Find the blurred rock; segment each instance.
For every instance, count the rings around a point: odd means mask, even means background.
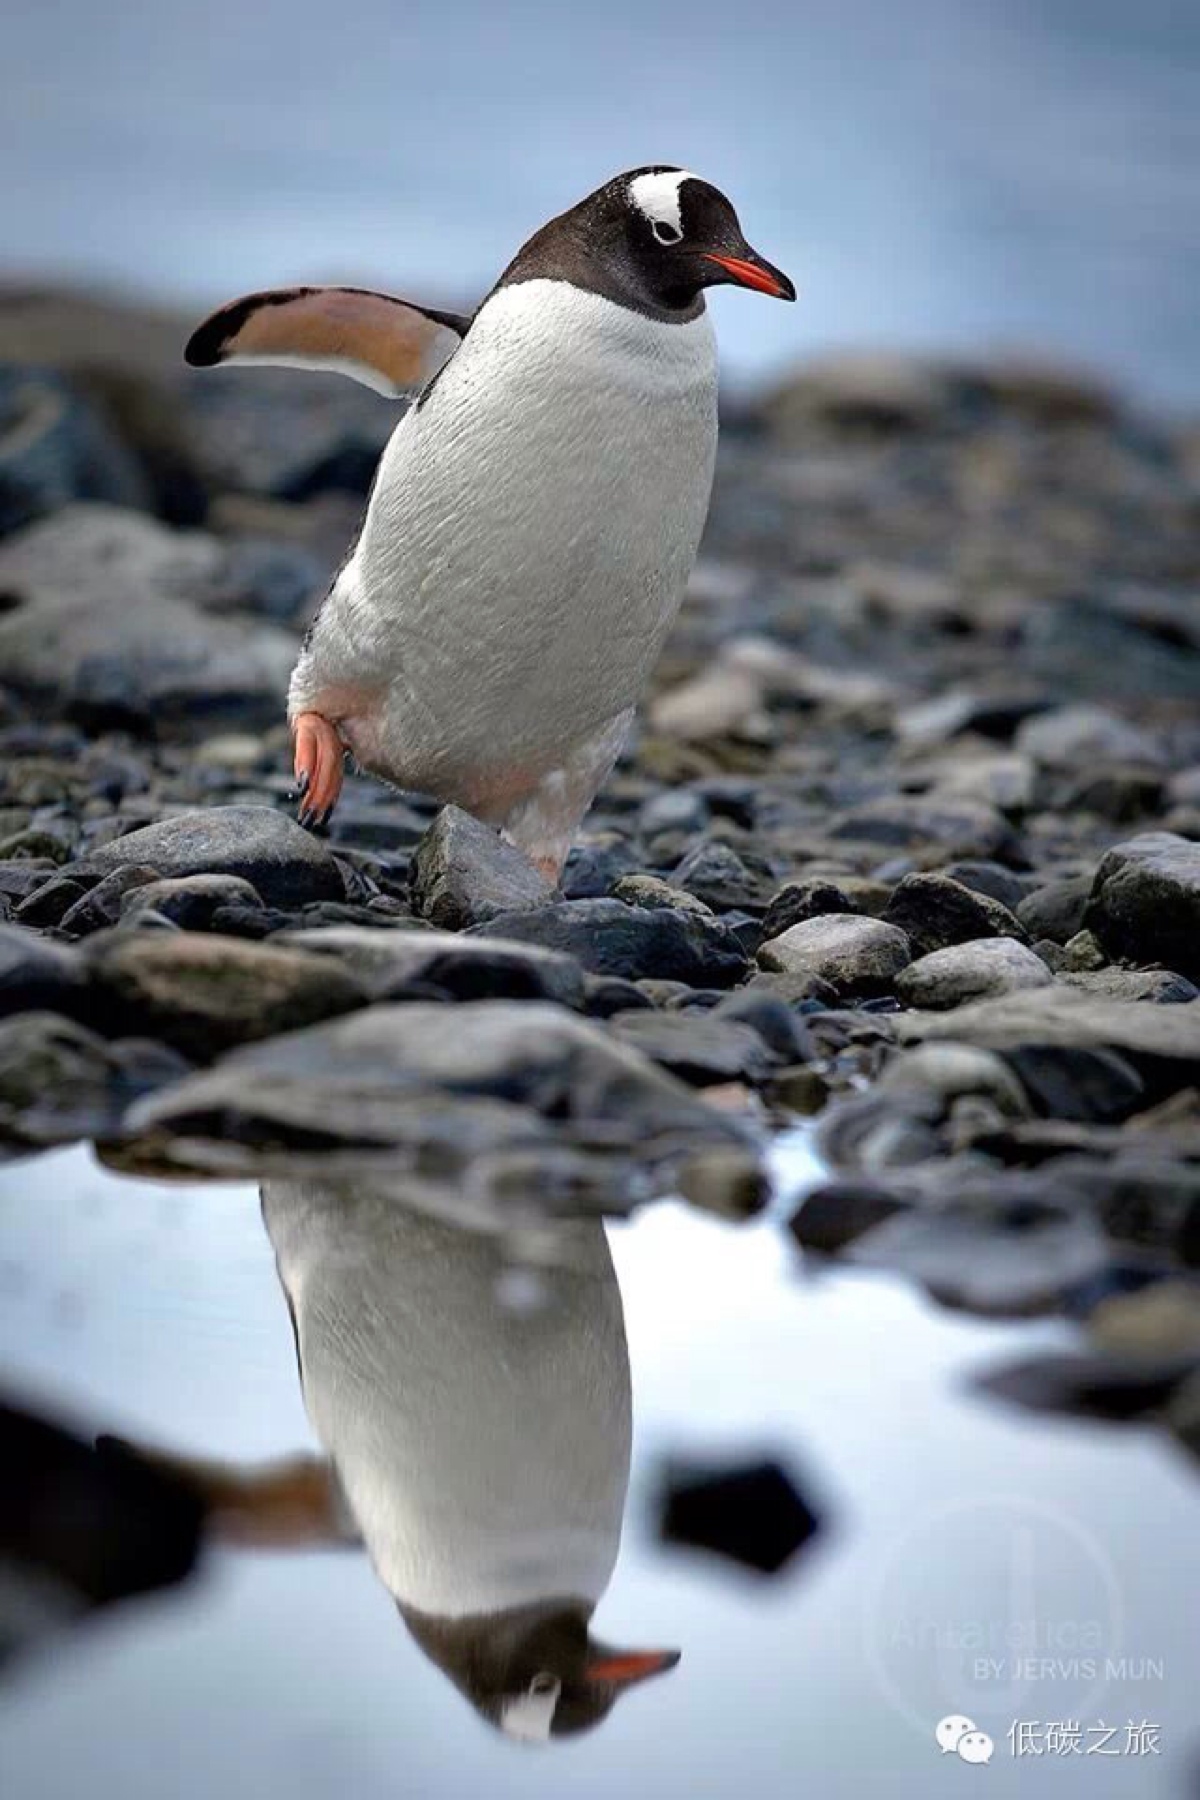
[[[443,930],[457,930],[496,918],[502,914],[546,904],[554,898],[554,888],[516,847],[504,841],[496,831],[455,806],[443,807],[417,847],[409,873],[413,911]]]

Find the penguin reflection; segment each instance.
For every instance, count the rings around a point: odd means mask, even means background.
[[[510,1737],[534,1741],[595,1726],[629,1687],[676,1664],[676,1652],[614,1650],[592,1638],[589,1622],[616,1562],[629,1472],[631,1421],[629,1370],[620,1294],[602,1224],[587,1220],[555,1226],[555,1258],[539,1275],[536,1304],[504,1305],[505,1246],[496,1236],[451,1225],[398,1204],[392,1191],[281,1181],[263,1187],[263,1212],[293,1319],[305,1405],[328,1462],[303,1461],[222,1482],[216,1498],[230,1531],[244,1541],[295,1542],[359,1535],[412,1637],[482,1714]]]

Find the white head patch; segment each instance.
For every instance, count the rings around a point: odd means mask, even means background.
[[[652,225],[659,224],[669,227],[673,234],[681,237],[683,233],[681,211],[680,186],[686,180],[695,178],[687,170],[670,170],[636,176],[629,184],[629,196],[631,201],[643,214]]]
[[[531,1743],[547,1742],[551,1734],[552,1723],[559,1696],[561,1684],[557,1680],[544,1691],[524,1693],[506,1700],[501,1709],[500,1727],[508,1737]]]

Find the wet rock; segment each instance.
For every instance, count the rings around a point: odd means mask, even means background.
[[[1036,1355],[1013,1362],[977,1378],[973,1385],[993,1398],[1032,1412],[1103,1419],[1115,1422],[1138,1419],[1163,1407],[1186,1377],[1187,1364],[1175,1358],[1160,1366],[1132,1366],[1110,1356],[1062,1353]]]
[[[1026,1093],[1003,1057],[992,1052],[957,1043],[928,1043],[890,1057],[877,1084],[879,1092],[900,1094],[913,1090],[936,1095],[947,1106],[964,1096],[984,1096],[1005,1118],[1024,1118],[1030,1111]]]
[[[1017,917],[1032,939],[1048,939],[1064,945],[1081,929],[1093,878],[1089,874],[1061,878],[1037,887],[1021,901],[1017,909]]]
[[[1012,847],[1012,831],[1000,811],[985,802],[936,794],[922,796],[898,795],[861,804],[833,817],[827,828],[829,837],[905,851],[936,850],[944,857],[989,859]]]
[[[649,978],[680,981],[694,987],[729,988],[747,971],[747,957],[736,937],[721,924],[686,912],[626,906],[614,898],[577,901],[506,914],[485,925],[472,928],[474,934],[537,944],[572,955],[588,972],[634,980]]]
[[[910,1006],[939,1010],[954,1007],[973,1000],[1049,985],[1055,979],[1040,958],[1030,948],[1010,937],[991,937],[972,943],[959,943],[922,957],[900,973],[895,982],[897,995]]]
[[[1062,980],[1086,993],[1104,998],[1127,1001],[1144,1001],[1167,1005],[1188,1003],[1200,997],[1200,988],[1182,976],[1166,970],[1134,970],[1106,968],[1084,972],[1068,970],[1061,975]]]
[[[1163,964],[1194,980],[1200,980],[1200,845],[1166,832],[1155,832],[1128,841],[1110,850],[1099,864],[1084,920],[1110,954],[1145,963]]]
[[[1092,705],[1073,705],[1046,711],[1026,721],[1017,732],[1016,746],[1043,767],[1053,769],[1088,769],[1102,763],[1143,763],[1153,766],[1162,762],[1162,748],[1153,736],[1112,713]]]
[[[849,1259],[867,1266],[889,1269],[917,1280],[942,1304],[989,1316],[1028,1316],[1056,1309],[1066,1292],[1104,1269],[1109,1256],[1102,1231],[1084,1212],[1055,1203],[1050,1188],[1034,1177],[1009,1175],[967,1185],[954,1198],[902,1213],[869,1231],[850,1247]]]
[[[1098,998],[1062,984],[973,1003],[950,1014],[922,1013],[901,1014],[893,1026],[901,1043],[949,1039],[1007,1052],[1031,1045],[1115,1049],[1135,1059],[1145,1058],[1163,1066],[1164,1077],[1179,1079],[1200,1060],[1200,1005],[1162,1007],[1150,1002],[1127,1002]]]
[[[150,488],[138,463],[101,413],[67,382],[49,370],[0,366],[0,537],[75,500],[99,500],[131,507],[150,505]]]
[[[778,1576],[823,1528],[822,1517],[778,1462],[766,1461],[720,1468],[671,1465],[667,1471],[660,1508],[660,1534],[664,1542],[707,1551],[765,1576]]]
[[[508,999],[552,1000],[576,1010],[584,1006],[585,978],[579,963],[570,956],[531,945],[495,939],[472,939],[448,932],[334,925],[316,930],[288,931],[275,940],[283,947],[336,958],[364,988],[372,1002],[396,998],[416,990],[431,989],[457,1001]],[[618,983],[622,1005],[641,1002],[637,989]]]
[[[694,895],[658,877],[647,874],[624,875],[613,887],[611,897],[631,906],[691,912],[706,918],[714,918],[713,909]]]
[[[256,890],[249,881],[235,875],[204,874],[152,880],[144,885],[136,885],[121,898],[120,917],[131,920],[148,908],[185,930],[205,931],[213,927],[214,918],[219,909],[227,907],[246,907],[261,910],[262,902]]]
[[[772,897],[762,922],[763,942],[769,941],[782,935],[793,926],[813,918],[838,914],[854,914],[863,911],[840,886],[822,878],[808,878],[788,883]]]
[[[118,932],[94,941],[87,958],[92,984],[124,1030],[149,1031],[193,1059],[204,1060],[227,1048],[302,1027],[361,1006],[367,997],[359,983],[334,961],[268,945],[255,945],[231,938],[188,933]]]
[[[764,905],[762,877],[750,869],[733,848],[718,841],[706,841],[697,845],[683,859],[673,873],[672,881],[718,913],[738,909],[757,911]]]
[[[703,1087],[738,1079],[754,1083],[764,1081],[775,1059],[753,1026],[713,1015],[667,1014],[639,1011],[611,1019],[610,1030],[620,1043],[627,1043],[692,1086]]]
[[[128,834],[89,853],[89,865],[103,873],[128,865],[151,866],[167,879],[200,874],[236,875],[250,883],[266,905],[285,908],[323,899],[345,899],[345,884],[336,862],[325,846],[286,815],[259,806],[229,806],[186,812]]]
[[[78,955],[65,947],[50,943],[17,924],[0,923],[0,1017],[40,1008],[74,1016],[84,1003],[86,976]]]
[[[129,1123],[182,1165],[261,1174],[274,1168],[295,1175],[311,1165],[326,1172],[337,1155],[374,1153],[390,1171],[401,1153],[407,1190],[491,1217],[501,1203],[529,1215],[600,1208],[619,1212],[669,1187],[680,1164],[709,1146],[747,1145],[742,1127],[596,1025],[547,1003],[488,1001],[456,1007],[421,1003],[374,1006],[344,1019],[233,1052],[215,1069],[137,1107]]]
[[[139,1097],[186,1075],[189,1065],[161,1045],[132,1039],[108,1043],[83,1026],[50,1012],[32,1011],[0,1021],[0,1144],[42,1148],[84,1137],[104,1137],[117,1131],[125,1111]]]
[[[762,968],[793,976],[812,976],[831,984],[839,995],[868,995],[890,992],[899,973],[911,961],[908,941],[902,930],[874,919],[835,915],[814,917],[761,944],[757,957]]]
[[[697,1209],[733,1222],[741,1222],[760,1215],[770,1199],[770,1185],[759,1158],[751,1151],[730,1146],[708,1149],[687,1160],[678,1172],[678,1186],[681,1197]]]
[[[179,729],[225,717],[243,723],[275,723],[296,653],[295,637],[260,621],[206,614],[186,597],[187,591],[205,583],[219,563],[219,546],[200,534],[175,533],[149,519],[107,508],[75,506],[18,534],[0,546],[0,590],[16,601],[0,614],[0,664],[11,687],[96,729],[116,726],[151,735],[166,725]]]
[[[888,1189],[850,1181],[828,1183],[807,1195],[788,1222],[790,1232],[801,1248],[822,1254],[836,1254],[867,1232],[908,1207],[908,1202]]]
[[[82,938],[115,923],[120,916],[127,896],[157,882],[158,870],[145,866],[129,865],[113,871],[97,882],[62,915],[58,927],[60,935],[69,939]]]
[[[907,934],[914,957],[922,957],[950,946],[991,938],[1025,942],[1026,931],[1005,905],[942,874],[916,873],[904,877],[893,891],[881,917]]]
[[[1200,1284],[1194,1281],[1167,1280],[1148,1284],[1133,1292],[1114,1295],[1100,1302],[1087,1316],[1088,1335],[1100,1350],[1120,1357],[1160,1359],[1165,1362],[1184,1357],[1200,1362]]]
[[[443,807],[416,848],[410,870],[410,892],[415,912],[443,930],[458,930],[496,918],[500,915],[548,903],[554,897],[554,888],[516,847],[505,842],[494,830],[455,806]]]

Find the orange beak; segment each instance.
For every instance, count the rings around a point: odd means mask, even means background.
[[[604,1655],[587,1665],[584,1678],[591,1684],[626,1686],[665,1672],[678,1664],[681,1654],[678,1650],[619,1652]]]
[[[796,290],[790,279],[761,259],[754,260],[706,251],[703,256],[723,269],[733,282],[780,299],[792,301],[796,299]]]

